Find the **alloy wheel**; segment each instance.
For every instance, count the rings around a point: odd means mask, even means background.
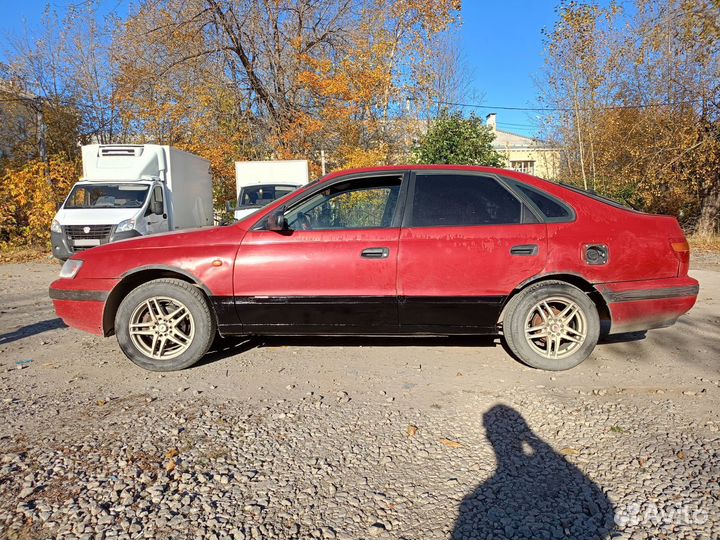
[[[572,355],[585,341],[588,331],[588,324],[584,312],[578,304],[569,298],[561,296],[556,296],[542,300],[533,306],[527,315],[524,326],[525,339],[532,349],[543,357],[550,359],[561,359]]]
[[[136,348],[148,357],[158,360],[169,360],[177,357],[187,350],[192,343],[195,333],[195,322],[189,309],[181,302],[173,298],[162,296],[154,296],[140,303],[135,309],[131,315],[128,328],[130,337]]]

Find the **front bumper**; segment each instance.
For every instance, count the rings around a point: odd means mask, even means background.
[[[51,232],[52,252],[55,257],[63,261],[69,259],[74,254],[74,250],[71,247],[68,239],[64,233]]]
[[[59,233],[55,232],[51,232],[52,251],[54,256],[63,261],[68,259],[74,254],[80,250],[76,250],[72,239],[69,238],[65,227],[62,226],[63,232]],[[118,241],[143,236],[137,230],[133,230],[116,233],[113,226],[108,236],[99,239],[99,245],[101,245]],[[81,249],[84,250],[89,249],[87,246]]]
[[[691,277],[681,277],[656,280],[610,283],[601,284],[596,286],[607,304],[611,315],[610,334],[640,331],[670,326],[675,323],[680,316],[688,312],[695,304],[699,289],[699,283]]]
[[[103,320],[106,303],[110,292],[119,281],[112,279],[65,279],[61,278],[51,284],[49,294],[57,314],[68,326],[98,335],[105,335],[104,321]]]

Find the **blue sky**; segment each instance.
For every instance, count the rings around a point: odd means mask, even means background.
[[[543,63],[542,39],[541,32],[543,27],[551,28],[555,19],[556,0],[505,0],[498,2],[491,0],[464,0],[463,5],[463,23],[460,33],[461,44],[467,65],[473,76],[473,89],[482,100],[467,100],[484,105],[482,109],[470,109],[483,116],[490,112],[497,112],[499,129],[525,134],[534,134],[533,113],[525,111],[505,111],[493,107],[532,107],[538,105],[536,99],[538,91],[536,81],[540,74]],[[0,59],[6,48],[5,36],[14,33],[22,33],[24,26],[31,28],[38,24],[47,4],[47,0],[0,0],[3,16],[0,20]],[[121,14],[126,10],[129,0],[103,0],[103,7]],[[52,4],[60,13],[69,5],[82,3],[82,0],[54,0]]]
[[[545,27],[551,29],[555,20],[556,0],[508,0],[496,1],[464,0],[463,5],[463,24],[461,30],[461,46],[474,80],[473,89],[482,98],[480,102],[485,108],[474,110],[483,116],[490,112],[497,112],[498,129],[524,134],[532,134],[536,123],[532,112],[499,110],[494,107],[537,107],[538,86],[536,82],[540,77],[544,60],[541,30]]]

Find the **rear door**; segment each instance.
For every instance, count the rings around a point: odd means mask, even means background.
[[[398,273],[399,312],[403,331],[456,332],[493,332],[505,298],[519,283],[543,271],[547,255],[546,225],[499,179],[491,175],[451,171],[420,171],[412,175],[409,198],[399,241]]]
[[[401,201],[404,196],[404,173],[397,173],[341,179],[310,192],[288,208],[285,214],[290,230],[281,232],[267,230],[263,222],[245,235],[236,260],[234,275],[235,304],[244,332],[269,333],[380,333],[398,331],[398,319],[396,281]]]

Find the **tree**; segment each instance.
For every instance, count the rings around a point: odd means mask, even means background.
[[[34,96],[36,109],[41,112],[47,125],[47,151],[49,155],[61,153],[72,159],[79,157],[78,143],[97,142],[106,143],[121,140],[124,136],[119,115],[112,98],[115,80],[114,66],[109,57],[111,46],[108,29],[100,26],[94,2],[86,2],[83,7],[71,6],[63,17],[48,7],[45,12],[39,27],[12,38],[8,71],[24,88],[27,94]]]
[[[627,199],[646,211],[675,214],[687,228],[699,234],[716,234],[720,225],[720,63],[720,7],[717,0],[635,0],[624,14],[613,2],[606,8],[599,7],[595,1],[567,1],[560,4],[558,24],[546,35],[546,77],[543,93],[544,102],[555,111],[547,117],[549,135],[563,148],[561,179]]]
[[[459,0],[258,0],[143,0],[119,29],[115,50],[120,68],[118,102],[126,106],[126,116],[142,133],[157,133],[156,139],[171,141],[202,137],[193,127],[193,118],[201,111],[196,104],[208,85],[233,97],[235,115],[242,118],[254,144],[245,146],[266,158],[315,157],[322,148],[336,166],[388,162],[393,142],[390,128],[399,115],[398,100],[412,89],[427,88],[426,67],[433,63],[432,38],[452,25],[458,16]]]
[[[616,57],[610,47],[613,37],[615,19],[620,11],[614,1],[606,8],[601,8],[593,2],[580,2],[572,0],[562,3],[558,9],[558,20],[551,31],[544,31],[546,48],[546,79],[541,98],[546,104],[557,110],[553,123],[555,134],[562,138],[568,169],[581,180],[584,188],[596,189],[596,177],[595,146],[596,131],[591,120],[591,111],[605,104],[603,90],[613,83],[609,75],[615,70]]]
[[[29,245],[47,243],[50,238],[50,225],[57,208],[81,173],[78,161],[69,161],[63,154],[50,159],[48,164],[38,159],[31,160],[6,169],[0,179],[0,247],[9,241],[16,245]],[[44,170],[48,168],[47,181]]]
[[[474,115],[466,119],[458,112],[450,114],[444,113],[432,123],[426,134],[422,138],[414,149],[413,157],[415,162],[421,164],[437,164],[480,165],[498,167],[504,166],[504,158],[491,146],[495,136],[490,129],[484,125],[481,119]]]

